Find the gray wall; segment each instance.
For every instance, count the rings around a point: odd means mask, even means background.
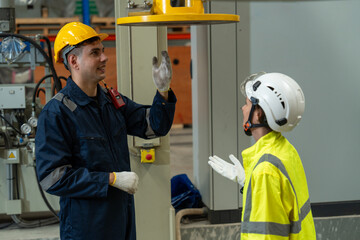
[[[208,61],[207,82],[197,82],[195,69],[194,73],[193,86],[197,86],[196,91],[203,90],[208,95],[193,93],[193,104],[204,104],[193,108],[201,113],[194,113],[194,175],[195,183],[203,195],[204,203],[213,210],[235,209],[241,206],[241,196],[236,185],[210,170],[205,156],[215,154],[226,159],[231,152],[241,158],[241,151],[254,143],[243,134],[241,106],[245,103],[238,89],[239,85],[249,74],[261,71],[284,73],[294,78],[300,85],[305,93],[306,103],[305,113],[299,126],[289,133],[284,134],[297,149],[303,162],[306,173],[312,202],[328,202],[360,200],[360,193],[358,185],[360,181],[360,153],[360,127],[357,126],[360,115],[358,100],[360,85],[358,70],[360,66],[360,14],[360,1],[246,1],[238,0],[218,1],[214,0],[206,4],[208,12],[240,14],[240,23],[210,26],[207,30],[207,55],[199,54],[199,47],[192,45],[193,63]],[[200,33],[205,31],[192,27],[192,38],[197,37],[196,30]],[[200,61],[193,57],[206,56]],[[203,39],[196,44],[202,46]],[[206,118],[200,114],[207,114]],[[199,72],[207,72],[203,69]]]
[[[239,193],[239,185],[213,172],[209,167],[207,163],[209,155],[216,155],[229,161],[228,154],[233,154],[241,160],[241,151],[250,146],[250,139],[243,134],[241,107],[245,101],[239,90],[239,85],[250,72],[249,56],[249,2],[223,1],[210,1],[206,5],[208,12],[215,13],[237,14],[241,16],[240,23],[213,25],[209,27],[200,26],[192,27],[192,57],[194,69],[192,86],[193,90],[193,125],[194,173],[195,185],[199,188],[202,195],[203,202],[212,210],[219,210],[238,209],[242,203],[242,197]]]
[[[312,202],[322,202],[356,200],[360,200],[359,181],[360,157],[360,129],[358,122],[360,115],[359,99],[360,79],[359,73],[360,61],[360,16],[358,12],[360,8],[360,1],[284,1],[252,2],[250,6],[250,60],[251,72],[264,71],[277,71],[287,74],[295,79],[300,85],[305,93],[306,105],[304,116],[298,127],[292,132],[286,135],[297,149],[302,159],[306,173]]]

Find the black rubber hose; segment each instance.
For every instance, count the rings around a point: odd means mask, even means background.
[[[62,76],[60,76],[59,79],[62,80],[61,79],[65,80],[66,83],[67,80],[68,79]],[[53,97],[55,94],[55,89],[53,85],[52,91]],[[61,81],[59,82],[61,83]]]
[[[63,79],[63,80],[67,81],[67,78],[66,77],[60,76],[59,79]]]
[[[52,53],[52,49],[50,41],[48,37],[41,35],[40,34],[40,39],[41,39],[45,40],[47,47],[48,51],[48,55],[51,61],[52,65],[54,64],[53,62]]]
[[[57,75],[53,64],[51,59],[50,58],[37,42],[30,38],[19,34],[9,33],[0,33],[0,38],[10,37],[14,37],[22,39],[31,43],[34,47],[38,49],[41,54],[42,54],[49,66],[51,70],[54,80],[55,87],[58,92],[61,90],[61,83]]]
[[[40,96],[39,95],[39,91],[41,90],[45,93],[46,92],[42,89],[39,89],[40,86],[44,80],[48,78],[54,76],[50,74],[48,75],[47,75],[40,79],[38,83],[36,85],[34,89],[32,103],[33,109],[35,112],[35,105],[36,97]],[[62,79],[64,79],[66,81],[67,79],[65,77],[61,76],[57,78]],[[52,93],[54,96],[55,89],[56,88],[52,88]],[[60,81],[61,86],[62,88],[62,85]]]
[[[44,89],[40,88],[40,90],[39,88],[36,94],[36,97],[39,97],[40,96],[40,92],[44,92],[42,93],[46,94]]]
[[[36,102],[37,92],[39,88],[39,87],[45,79],[46,79],[53,76],[54,75],[51,74],[47,75],[40,79],[38,83],[36,85],[34,89],[32,103],[33,110],[35,113],[36,109],[35,109],[36,107]]]
[[[47,75],[41,78],[37,84],[36,85],[34,89],[32,102],[33,104],[33,106],[35,106],[36,94],[39,87],[42,83],[42,82],[48,78],[53,76],[54,75],[50,74],[48,75]]]
[[[55,94],[55,87],[53,84],[52,89],[52,96],[56,95]],[[65,79],[66,81],[66,78],[61,76],[60,75],[59,79]],[[61,84],[61,81],[60,82]]]
[[[53,85],[52,90],[52,94],[54,97],[55,93],[55,89]],[[60,75],[59,79],[63,79],[63,80],[67,81],[67,79],[65,77],[61,76]]]

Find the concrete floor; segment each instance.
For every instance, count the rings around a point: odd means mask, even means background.
[[[184,173],[187,174],[190,180],[193,181],[192,149],[192,128],[184,128],[175,126],[170,132],[170,143],[171,165],[171,176],[173,176]],[[29,229],[20,229],[14,224],[4,229],[1,229],[4,225],[0,223],[0,236],[0,240],[59,240],[59,224]]]
[[[59,240],[59,225],[57,224],[53,224],[55,225],[51,225],[42,227],[27,229],[20,229],[17,227],[12,225],[11,227],[1,230],[0,231],[0,239],[3,240]]]

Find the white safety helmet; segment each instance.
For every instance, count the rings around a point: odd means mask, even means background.
[[[303,92],[299,85],[293,79],[286,75],[279,73],[266,73],[262,72],[260,73],[251,75],[245,80],[241,86],[242,94],[251,100],[254,99],[263,110],[265,114],[268,126],[273,130],[279,132],[284,132],[291,131],[300,121],[305,108],[305,100]]]

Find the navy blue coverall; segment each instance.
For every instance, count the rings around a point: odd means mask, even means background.
[[[60,233],[61,239],[88,240],[94,239],[99,240],[111,239],[132,240],[136,239],[134,206],[133,196],[116,188],[109,186],[109,172],[130,171],[130,163],[127,139],[127,134],[145,138],[149,138],[166,135],[172,126],[175,109],[176,98],[173,92],[169,90],[169,98],[167,103],[157,91],[152,106],[139,105],[122,95],[125,104],[122,108],[116,109],[107,95],[98,84],[97,97],[98,103],[83,92],[69,76],[66,87],[47,103],[39,117],[36,138],[36,166],[40,183],[43,189],[49,193],[60,196]]]

